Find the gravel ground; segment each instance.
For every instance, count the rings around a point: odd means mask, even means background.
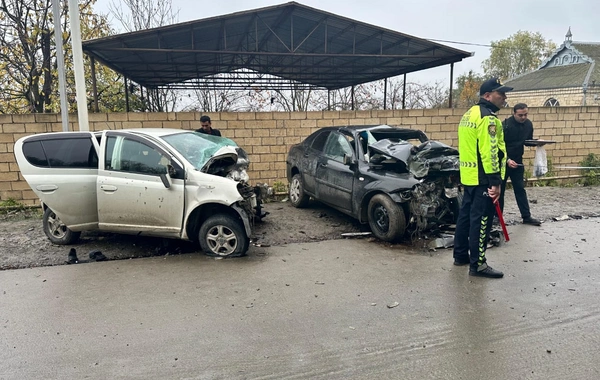
[[[76,248],[80,261],[89,260],[88,253],[94,250],[99,250],[109,259],[129,259],[142,257],[199,252],[193,243],[174,240],[96,232],[84,232],[78,243],[71,246],[59,246],[51,244],[44,234],[39,210],[10,211],[0,215],[0,270],[43,266],[64,265],[70,248]],[[258,238],[249,251],[249,255],[263,255],[262,246],[283,246],[292,243],[340,239],[342,233],[365,231],[369,231],[368,226],[361,225],[351,218],[317,202],[311,202],[307,209],[295,209],[287,202],[272,202],[265,205],[265,210],[271,213],[256,227],[256,234]],[[600,216],[600,187],[533,187],[527,189],[531,205],[532,215],[546,223],[555,222],[553,218],[568,215],[575,218],[581,217]],[[520,218],[511,189],[506,197],[505,221],[509,224],[520,223]],[[424,247],[427,240],[401,243],[408,246]],[[374,244],[384,244],[371,238]]]

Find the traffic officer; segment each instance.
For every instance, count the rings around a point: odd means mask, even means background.
[[[505,146],[502,123],[495,114],[506,102],[506,93],[514,89],[504,85],[496,77],[483,82],[480,88],[480,101],[463,115],[458,128],[458,140],[461,182],[464,188],[464,196],[456,226],[453,257],[455,265],[470,265],[469,275],[492,278],[503,278],[503,272],[494,269],[487,264],[485,255],[495,209],[494,203],[500,197],[502,183],[505,173],[507,155]]]

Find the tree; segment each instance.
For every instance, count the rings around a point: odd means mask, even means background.
[[[456,78],[456,88],[453,92],[453,107],[469,107],[475,104],[479,98],[479,88],[486,78],[482,75],[474,72],[471,69],[468,73],[460,75]]]
[[[482,65],[485,75],[489,77],[494,76],[498,77],[503,80],[507,80],[523,73],[531,71],[539,67],[544,58],[549,57],[556,48],[556,44],[549,40],[544,39],[539,32],[535,33],[524,31],[519,31],[506,39],[497,41],[492,41],[491,53],[489,58],[483,61]]]
[[[28,0],[12,1],[0,0],[0,113],[25,113],[58,112],[60,108],[59,104],[58,81],[54,24],[52,10],[52,0]],[[105,17],[94,14],[92,7],[97,0],[88,0],[80,5],[82,39],[96,38],[110,35],[112,32]],[[75,109],[74,75],[72,69],[71,38],[68,26],[68,9],[64,0],[60,17],[62,22],[61,33],[65,58],[68,104],[72,113]],[[98,85],[101,104],[111,104],[115,94],[119,92],[117,76],[113,71],[101,69],[97,72]],[[86,57],[85,71],[87,88],[91,88],[91,71],[89,61]]]

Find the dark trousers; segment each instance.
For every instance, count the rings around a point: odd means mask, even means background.
[[[519,210],[522,218],[526,219],[532,216],[531,215],[528,200],[524,182],[524,166],[519,166],[515,169],[507,167],[506,172],[506,177],[502,184],[502,189],[500,197],[500,205],[502,210],[504,210],[504,199],[507,181],[510,178]]]
[[[456,226],[453,255],[455,260],[462,262],[469,261],[471,270],[477,270],[478,267],[486,262],[485,254],[495,211],[495,207],[491,198],[487,196],[488,186],[464,186],[464,196]]]

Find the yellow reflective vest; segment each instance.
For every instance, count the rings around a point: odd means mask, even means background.
[[[506,160],[507,155],[505,146],[502,123],[492,111],[481,103],[472,107],[463,115],[458,130],[460,169],[460,176],[462,184],[468,186],[484,185],[489,186],[496,186],[501,184],[505,176]]]

